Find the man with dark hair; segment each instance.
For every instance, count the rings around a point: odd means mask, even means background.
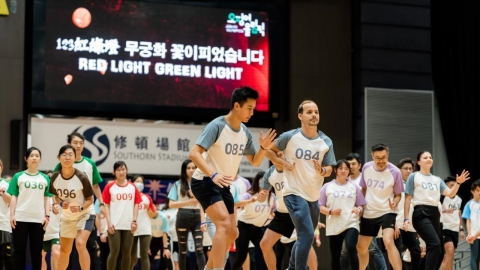
[[[389,260],[392,266],[396,270],[402,270],[402,264],[400,255],[394,243],[394,235],[395,221],[397,213],[397,206],[401,198],[401,194],[404,189],[400,170],[394,165],[388,162],[389,151],[387,146],[383,144],[377,144],[372,147],[372,154],[373,161],[368,162],[364,165],[360,181],[360,185],[368,203],[365,207],[363,215],[360,222],[360,234],[357,246],[361,270],[367,267],[369,260],[368,248],[373,237],[377,236],[381,227],[383,231],[383,239],[388,255]]]
[[[350,165],[350,175],[348,178],[348,180],[353,182],[359,186],[360,186],[360,182],[362,163],[360,154],[356,153],[349,153],[345,158]],[[369,247],[369,255],[372,260],[373,264],[377,270],[387,270],[387,266],[382,252],[378,245],[376,237],[373,237]],[[348,253],[344,242],[342,247],[341,262],[342,269],[346,270],[350,268],[348,258]]]
[[[257,91],[247,87],[234,89],[232,96],[231,111],[226,115],[216,118],[207,125],[191,150],[190,157],[197,167],[191,181],[191,189],[194,195],[216,227],[216,232],[212,242],[212,248],[205,270],[223,269],[225,265],[225,255],[228,248],[238,236],[237,225],[234,208],[234,199],[229,189],[236,174],[243,155],[254,166],[260,165],[268,149],[274,145],[275,130],[269,129],[264,137],[261,131],[259,140],[260,146],[259,150],[254,146],[251,133],[243,123],[247,122],[252,116],[259,96]]]
[[[85,136],[77,132],[73,132],[67,136],[67,143],[75,148],[75,161],[73,167],[78,170],[86,174],[92,185],[94,193],[100,203],[102,215],[107,211],[104,202],[103,204],[102,192],[98,184],[103,181],[99,173],[95,162],[89,158],[81,155],[84,149]],[[97,238],[96,228],[94,227],[89,236],[87,243],[81,243],[85,244],[91,259],[90,269],[97,269],[96,236]],[[74,257],[76,252],[71,251],[69,269],[72,269],[72,266],[78,264],[78,259]],[[95,211],[92,203],[92,205],[83,211],[89,211],[95,221]],[[54,173],[59,170],[60,162],[55,166]]]
[[[306,270],[310,251],[314,238],[314,231],[317,226],[320,212],[318,201],[320,194],[320,190],[324,182],[324,178],[330,176],[333,170],[332,165],[336,164],[332,140],[325,134],[317,129],[320,119],[318,107],[312,100],[305,100],[299,105],[298,112],[298,118],[301,122],[301,127],[282,133],[274,147],[272,147],[268,154],[268,158],[274,163],[283,164],[284,173],[284,185],[283,189],[284,201],[296,230],[298,236],[292,250],[289,268],[300,270]],[[276,153],[283,151],[285,159],[278,157]]]

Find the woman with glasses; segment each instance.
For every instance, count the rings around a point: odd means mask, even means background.
[[[90,269],[91,260],[87,249],[86,244],[94,225],[95,220],[95,216],[84,210],[89,209],[93,202],[93,188],[87,176],[82,172],[73,167],[75,160],[75,149],[70,145],[66,145],[60,148],[58,156],[60,164],[59,170],[52,175],[50,189],[50,193],[54,194],[54,208],[58,203],[62,209],[60,221],[60,259],[57,264],[58,269],[67,269],[69,262],[69,258],[72,248],[74,240],[79,256],[79,262],[82,269]]]

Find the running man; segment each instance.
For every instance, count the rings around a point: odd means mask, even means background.
[[[229,247],[238,236],[236,218],[234,214],[234,201],[229,189],[236,174],[243,155],[254,166],[260,165],[268,149],[274,145],[275,130],[269,129],[265,136],[260,131],[260,150],[256,150],[252,140],[252,135],[243,123],[248,121],[253,114],[259,96],[257,91],[248,87],[234,89],[232,95],[230,112],[211,121],[204,129],[201,135],[191,150],[190,157],[197,167],[191,181],[191,189],[195,197],[200,203],[207,214],[216,226],[216,232],[212,242],[211,254],[205,267],[206,270],[223,269],[225,264],[225,255]]]
[[[324,177],[330,176],[333,170],[332,166],[336,164],[332,140],[322,132],[317,129],[320,119],[318,107],[312,100],[305,100],[299,105],[298,112],[298,117],[301,122],[301,128],[291,130],[280,135],[278,140],[268,153],[268,157],[274,164],[283,163],[284,185],[283,191],[284,201],[297,232],[298,238],[293,247],[290,262],[289,269],[306,270],[309,254],[314,238],[314,231],[317,226],[319,217],[319,207],[318,200],[320,196],[320,190],[324,181]],[[278,151],[283,151],[285,159],[283,162],[277,155]]]
[[[390,263],[395,270],[402,270],[402,263],[399,252],[394,243],[394,233],[397,211],[397,207],[404,189],[401,173],[397,167],[388,161],[389,150],[387,146],[383,144],[377,144],[372,147],[372,154],[373,161],[365,163],[361,176],[360,185],[365,196],[367,203],[365,207],[363,216],[360,222],[360,235],[358,241],[357,247],[359,259],[360,269],[365,269],[369,261],[369,255],[368,248],[373,237],[377,236],[381,227],[383,230],[383,239],[388,255]]]

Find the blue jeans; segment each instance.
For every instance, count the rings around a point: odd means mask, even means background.
[[[288,195],[283,198],[296,229],[297,235],[297,240],[293,246],[289,265],[289,269],[306,270],[309,253],[314,239],[314,231],[318,223],[319,217],[319,206],[318,201],[310,202],[296,195]]]
[[[471,251],[470,266],[472,270],[478,270],[478,267],[480,259],[480,241],[479,239],[475,239],[477,240],[474,240],[473,244],[470,244]]]
[[[369,253],[374,265],[377,270],[387,270],[387,266],[383,254],[378,245],[376,236],[375,238],[374,236],[372,239],[371,245],[369,247]]]

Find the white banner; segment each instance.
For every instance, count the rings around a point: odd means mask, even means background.
[[[194,125],[154,124],[127,122],[118,122],[91,120],[63,119],[48,118],[31,118],[31,137],[32,145],[42,150],[42,160],[39,167],[40,170],[52,170],[58,162],[57,157],[59,149],[67,143],[67,135],[75,131],[85,135],[85,147],[82,155],[90,158],[96,162],[99,172],[104,173],[113,173],[113,164],[117,161],[122,160],[126,162],[130,174],[169,175],[176,176],[180,175],[181,165],[184,160],[188,158],[190,150],[193,146],[203,130],[204,126]],[[267,170],[270,162],[265,158],[259,167],[253,167],[244,156],[238,174],[244,177],[254,177],[258,172]],[[250,128],[254,143],[259,149],[259,131],[267,132],[267,128],[263,129],[257,128]]]

